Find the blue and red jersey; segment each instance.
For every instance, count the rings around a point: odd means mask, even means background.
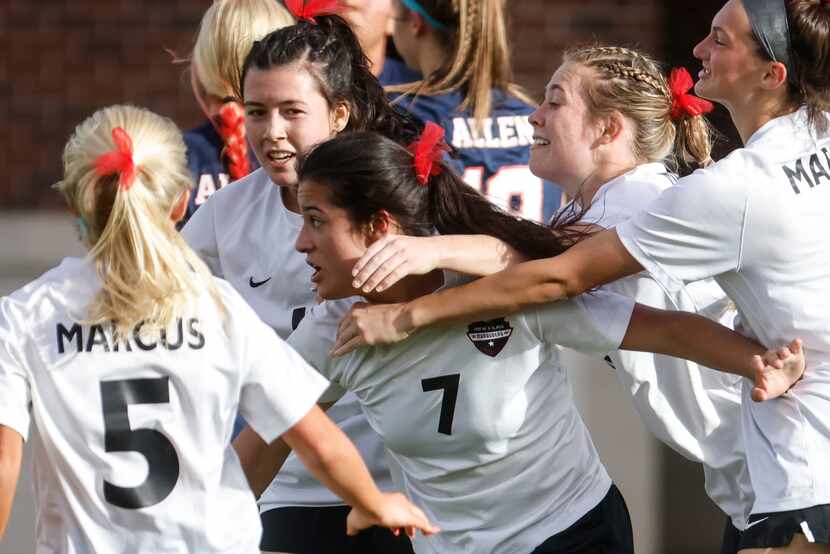
[[[187,148],[187,160],[195,185],[191,192],[185,216],[178,226],[182,228],[192,215],[211,195],[222,187],[228,184],[231,180],[227,166],[222,154],[224,146],[222,138],[210,121],[206,121],[201,125],[183,134],[183,138]],[[252,170],[260,167],[253,153],[249,148],[248,154]]]
[[[548,221],[560,206],[561,190],[533,175],[528,166],[534,131],[527,118],[535,109],[519,99],[494,89],[491,114],[478,126],[470,109],[460,109],[465,95],[460,91],[432,96],[405,96],[397,99],[397,105],[424,121],[432,121],[444,127],[448,143],[453,144],[459,155],[458,159],[450,161],[469,185],[486,195],[496,204],[526,218],[542,222]]]

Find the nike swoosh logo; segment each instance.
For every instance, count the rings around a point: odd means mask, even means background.
[[[750,528],[769,519],[769,517],[764,517],[766,518],[763,518],[748,524],[745,529],[745,530]]]
[[[259,286],[263,285],[271,280],[271,277],[268,278],[262,281],[256,282],[253,279],[253,277],[250,277],[249,282],[250,287],[255,288],[259,287]]]

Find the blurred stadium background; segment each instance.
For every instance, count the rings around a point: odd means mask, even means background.
[[[202,116],[192,98],[184,66],[171,63],[170,50],[185,56],[192,44],[201,14],[210,5],[210,0],[2,0],[0,9],[0,120],[6,130],[0,134],[0,165],[6,177],[0,180],[0,295],[9,293],[67,256],[81,252],[71,220],[62,210],[61,198],[49,187],[60,178],[62,148],[73,126],[100,107],[116,103],[134,103],[171,117],[185,130],[200,122]],[[633,519],[638,554],[717,552],[725,519],[704,495],[702,470],[656,442],[644,430],[610,368],[573,353],[572,375],[574,394],[608,470],[624,494]],[[595,41],[641,47],[672,65],[685,65],[695,72],[698,66],[691,57],[691,47],[708,32],[709,22],[724,0],[701,0],[693,5],[673,0],[507,0],[517,81],[538,95],[559,62],[561,51],[569,45]],[[20,554],[34,551],[34,515],[28,458],[1,553]],[[735,145],[727,115],[721,109],[712,120],[725,134],[717,150],[721,155]]]

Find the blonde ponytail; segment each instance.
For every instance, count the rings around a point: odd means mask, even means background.
[[[242,65],[254,42],[260,39],[272,31],[293,24],[294,19],[282,3],[276,0],[215,0],[202,17],[199,30],[191,58],[191,69],[206,93],[222,98],[233,96],[241,99],[241,87],[240,78]]]
[[[185,159],[185,146],[178,129],[173,122],[144,109],[130,106],[113,106],[98,111],[78,126],[64,149],[64,179],[56,186],[64,195],[71,208],[86,224],[90,255],[94,260],[101,288],[89,307],[87,318],[90,323],[113,322],[119,335],[126,335],[143,321],[147,330],[164,329],[192,308],[201,291],[208,289],[218,303],[222,305],[207,268],[176,231],[171,215],[192,185]],[[96,160],[114,149],[112,131],[120,127],[133,142],[132,160],[136,172],[128,187],[120,184],[120,174],[102,175],[96,169]]]

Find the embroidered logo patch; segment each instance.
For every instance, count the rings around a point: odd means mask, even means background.
[[[505,346],[512,333],[512,328],[505,318],[499,318],[490,320],[475,322],[469,325],[467,335],[477,349],[484,354],[493,357],[497,356]]]

